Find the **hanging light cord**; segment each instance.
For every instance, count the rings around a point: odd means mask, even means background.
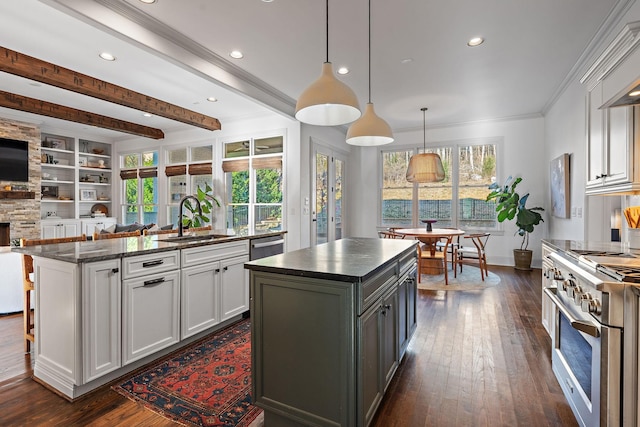
[[[368,95],[369,103],[371,103],[371,0],[369,0],[369,8],[368,21],[369,27],[368,32],[369,30],[368,37],[368,51],[369,55],[368,60],[368,81],[369,79]]]
[[[426,112],[428,108],[424,107],[420,109],[423,111],[423,152],[426,152]]]
[[[328,63],[329,61],[329,0],[326,0],[326,61],[324,62]]]

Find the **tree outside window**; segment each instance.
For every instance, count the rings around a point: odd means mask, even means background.
[[[488,192],[488,185],[495,180],[496,174],[497,144],[493,143],[454,144],[447,146],[427,148],[426,152],[435,152],[441,157],[446,176],[442,182],[413,184],[406,181],[406,172],[410,158],[415,153],[423,150],[382,151],[381,227],[415,227],[422,226],[420,220],[435,219],[438,227],[457,227],[465,229],[477,229],[488,230],[497,228],[495,209],[495,202],[485,202]]]
[[[157,223],[158,219],[158,202],[157,179],[158,151],[150,151],[152,152],[132,153],[121,156],[121,171],[120,175],[123,183],[123,202],[122,206],[123,220],[127,225],[136,222],[144,224]]]

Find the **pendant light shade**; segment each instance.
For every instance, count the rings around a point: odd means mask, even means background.
[[[369,0],[369,43],[368,48],[369,50],[368,79],[369,77],[368,90],[369,99],[362,117],[352,124],[348,130],[347,135],[346,142],[351,145],[364,146],[376,146],[388,144],[394,141],[393,135],[390,127],[387,122],[378,116],[375,112],[373,104],[371,100],[371,0]]]
[[[302,122],[314,125],[327,126],[341,125],[352,122],[360,117],[359,103],[354,91],[334,76],[332,64],[326,61],[322,67],[322,75],[302,93],[297,102],[295,115],[296,119]]]
[[[323,126],[331,126],[340,125],[352,122],[361,116],[358,99],[353,91],[348,86],[337,79],[334,74],[332,65],[329,61],[328,54],[329,39],[328,22],[329,17],[328,6],[328,0],[326,0],[326,60],[322,67],[322,72],[319,78],[315,81],[302,93],[297,102],[295,112],[296,119],[304,123]]]
[[[346,142],[351,145],[364,146],[376,146],[388,144],[394,141],[390,126],[381,118],[375,113],[373,103],[370,102],[366,104],[365,111],[361,118],[356,121],[348,129]]]
[[[406,175],[406,181],[418,183],[438,182],[444,180],[445,176],[444,168],[440,156],[435,153],[426,153],[424,152],[413,155],[410,160]],[[426,118],[425,113],[428,108],[422,108],[423,114],[423,151],[426,151]]]

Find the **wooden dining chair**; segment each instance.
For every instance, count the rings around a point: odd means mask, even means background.
[[[142,235],[138,229],[133,231],[126,232],[110,233],[103,233],[93,232],[93,240],[115,239],[115,238],[138,237]]]
[[[23,319],[24,349],[25,353],[30,352],[31,348],[31,343],[34,342],[35,335],[34,316],[31,315],[31,292],[35,290],[34,283],[31,277],[34,271],[33,264],[33,259],[31,255],[26,254],[22,254],[23,295]],[[20,247],[50,244],[73,242],[86,241],[86,234],[76,236],[59,238],[39,239],[20,239]]]
[[[442,237],[437,241],[442,244],[443,251],[432,249],[436,246],[431,247],[426,244],[420,244],[417,246],[418,256],[418,283],[421,283],[421,274],[434,274],[433,270],[434,266],[440,263],[444,271],[445,285],[448,285],[448,271],[447,262],[448,248],[452,241],[452,236],[448,236],[446,237]]]
[[[404,239],[405,237],[404,235],[397,233],[394,232],[390,230],[386,231],[380,230],[382,231],[378,231],[378,235],[380,238],[395,239]]]
[[[486,245],[491,233],[476,233],[464,236],[464,239],[469,239],[474,245],[462,245],[455,249],[456,254],[455,258],[454,277],[457,276],[457,266],[460,265],[460,271],[462,271],[463,264],[477,264],[480,270],[483,282],[488,274],[488,268],[486,258]]]

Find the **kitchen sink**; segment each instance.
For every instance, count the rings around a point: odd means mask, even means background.
[[[163,238],[159,238],[158,241],[161,241],[171,243],[178,243],[198,241],[203,241],[221,238],[231,237],[229,235],[221,234],[208,234],[206,235],[195,235],[179,236],[175,236]]]

